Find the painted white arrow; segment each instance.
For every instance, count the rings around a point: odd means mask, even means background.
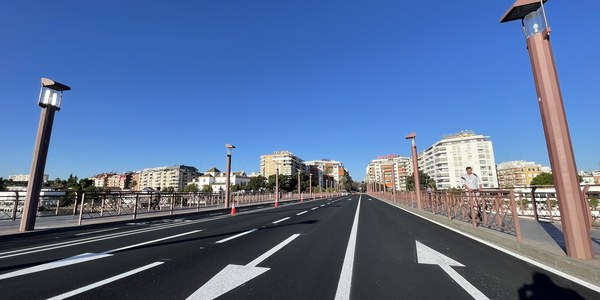
[[[257,265],[281,249],[300,235],[301,234],[294,234],[279,244],[246,265],[246,266],[229,264],[195,292],[187,298],[189,300],[214,299],[247,282],[271,269],[269,268],[257,267]]]
[[[418,263],[423,264],[427,264],[438,265],[456,282],[475,299],[480,300],[487,300],[490,298],[487,297],[451,267],[451,266],[464,267],[464,265],[428,247],[417,241],[416,242],[416,246]]]

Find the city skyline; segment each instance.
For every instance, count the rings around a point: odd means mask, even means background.
[[[0,54],[5,58],[0,75],[0,83],[4,91],[1,124],[4,133],[0,156],[0,177],[29,172],[40,108],[36,106],[41,76],[51,78],[74,88],[64,94],[62,109],[56,116],[45,173],[53,179],[71,174],[84,177],[108,171],[136,171],[152,166],[185,164],[203,170],[214,166],[224,170],[227,143],[235,144],[231,168],[251,173],[259,170],[260,155],[278,149],[288,149],[301,158],[341,160],[355,180],[361,180],[367,163],[380,154],[410,155],[410,145],[403,136],[416,131],[419,153],[446,135],[467,129],[492,137],[497,162],[521,160],[549,163],[531,69],[521,28],[517,24],[499,25],[498,18],[513,1],[487,3],[479,1],[440,2],[433,10],[428,3],[411,3],[411,10],[428,13],[410,15],[402,1],[345,1],[286,3],[232,1],[209,3],[126,2],[80,3],[62,0],[51,4],[41,1],[5,2],[0,5],[0,25],[6,29]],[[547,5],[557,66],[578,170],[600,170],[600,135],[591,123],[600,107],[596,52],[600,37],[586,34],[584,28],[592,28],[599,3],[588,1],[584,10],[563,1],[549,1]],[[48,27],[58,34],[48,35]]]

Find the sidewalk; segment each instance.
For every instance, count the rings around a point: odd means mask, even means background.
[[[600,285],[600,230],[595,228],[591,230],[592,240],[596,258],[591,260],[579,260],[571,258],[566,255],[566,248],[560,222],[553,223],[541,221],[539,222],[532,218],[526,217],[519,217],[520,226],[522,235],[522,243],[518,243],[515,236],[481,227],[475,229],[470,223],[449,220],[447,216],[435,215],[427,211],[420,211],[414,208],[379,199],[379,200],[434,221],[481,239],[558,270],[596,285]],[[365,195],[372,198],[376,197]]]

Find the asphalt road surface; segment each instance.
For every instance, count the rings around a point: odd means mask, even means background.
[[[0,237],[0,299],[215,299],[387,299],[600,299],[599,293],[517,259],[511,256],[365,195],[357,195],[301,203],[241,213],[235,216],[202,214],[148,221],[123,222]]]

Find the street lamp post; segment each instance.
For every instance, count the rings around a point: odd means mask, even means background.
[[[279,160],[277,160],[276,163],[276,179],[275,177],[276,189],[275,202],[274,207],[278,207],[279,206],[278,201],[279,203]]]
[[[298,194],[300,198],[300,201],[303,202],[302,200],[301,187],[301,170],[302,169],[298,168],[298,175],[297,173],[298,178],[297,182],[298,186]]]
[[[22,217],[19,230],[21,231],[29,231],[34,230],[37,214],[40,193],[43,181],[43,177],[49,146],[55,111],[59,111],[61,107],[63,91],[69,91],[70,87],[46,78],[42,78],[39,98],[38,103],[42,108],[34,150],[30,174]]]
[[[226,144],[227,152],[227,163],[226,161],[227,166],[226,185],[226,187],[225,208],[229,208],[230,198],[230,181],[231,167],[231,163],[232,149],[236,148],[236,147],[230,144]]]
[[[422,208],[420,187],[419,172],[417,155],[416,138],[416,133],[414,132],[405,137],[405,139],[410,139],[412,144],[411,150],[412,152],[413,172],[414,182],[414,186],[416,194],[417,207],[420,211]]]
[[[309,191],[310,197],[312,200],[312,179],[313,175],[314,174],[310,173],[309,184]]]
[[[580,259],[591,259],[595,257],[591,242],[591,237],[587,221],[589,216],[580,190],[573,150],[556,69],[550,39],[550,30],[545,13],[544,4],[547,0],[517,0],[500,19],[501,23],[520,19],[526,36],[528,50],[533,72],[541,115],[557,196],[568,256]]]

